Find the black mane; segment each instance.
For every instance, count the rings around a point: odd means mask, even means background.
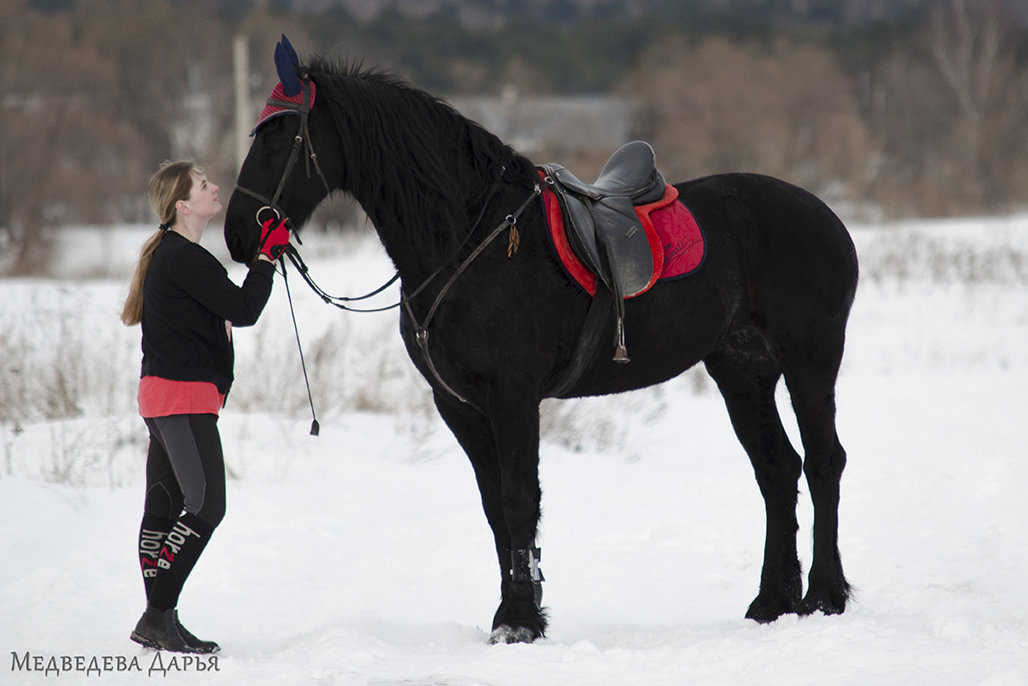
[[[360,63],[347,64],[314,57],[305,69],[317,88],[317,106],[327,105],[343,147],[343,187],[356,198],[374,223],[393,222],[405,228],[413,248],[441,259],[452,258],[454,246],[474,222],[502,173],[508,180],[519,174],[531,185],[532,164],[478,124],[463,116],[447,103],[388,72],[364,69]]]

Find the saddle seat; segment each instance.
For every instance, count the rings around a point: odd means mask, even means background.
[[[660,200],[665,190],[664,178],[656,168],[655,154],[652,147],[646,142],[637,140],[628,143],[619,148],[608,160],[593,185],[583,182],[566,169],[557,165],[547,165],[553,167],[559,183],[567,189],[594,200],[615,196],[629,196],[635,205],[645,205]]]

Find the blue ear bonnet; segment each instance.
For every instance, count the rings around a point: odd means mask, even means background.
[[[280,41],[275,47],[274,58],[276,69],[286,97],[292,97],[300,93],[301,85],[297,71],[299,64],[297,53],[283,33]]]
[[[303,104],[302,85],[298,75],[299,62],[296,52],[283,34],[281,41],[276,46],[274,57],[276,68],[280,81],[275,87],[258,120],[257,124],[250,135],[254,135],[258,127],[270,118],[284,114],[297,114],[297,109],[284,106],[288,103],[299,105]],[[313,107],[316,99],[316,87],[312,80],[309,84],[309,98],[308,107]]]

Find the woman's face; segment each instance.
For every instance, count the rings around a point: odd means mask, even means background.
[[[222,210],[222,206],[218,199],[219,187],[208,181],[205,175],[195,169],[192,173],[193,182],[189,198],[186,202],[186,206],[191,214],[195,215],[198,219],[208,220]]]

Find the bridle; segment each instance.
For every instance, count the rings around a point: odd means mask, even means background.
[[[305,150],[306,175],[310,178],[312,164],[326,191],[326,196],[331,193],[331,188],[320,166],[311,138],[308,125],[311,108],[311,82],[309,78],[301,79],[302,98],[300,103],[270,97],[267,104],[296,112],[300,117],[300,124],[280,179],[271,198],[237,184],[235,190],[263,204],[255,213],[255,221],[260,230],[268,217],[261,218],[265,211],[274,213],[274,220],[283,219],[296,242],[302,244],[291,220],[278,204],[287,181],[299,158],[301,147]],[[380,287],[365,295],[354,297],[333,296],[325,291],[310,277],[308,267],[294,245],[290,242],[286,254],[310,288],[325,302],[345,310],[355,312],[377,312],[396,308],[399,302],[386,307],[367,309],[350,307],[344,303],[365,300],[379,294],[399,279],[399,272]]]
[[[401,293],[401,301],[389,306],[371,309],[352,308],[344,303],[367,299],[382,292],[400,277],[399,272],[379,288],[363,296],[345,297],[329,295],[310,278],[308,267],[291,242],[285,253],[308,285],[325,302],[344,310],[355,312],[379,312],[395,308],[402,304],[413,326],[416,341],[423,354],[428,369],[438,384],[459,401],[481,412],[481,408],[448,385],[436,369],[428,349],[428,328],[441,302],[464,271],[504,230],[509,230],[508,257],[517,252],[518,237],[516,223],[522,213],[542,191],[537,182],[530,195],[512,214],[508,214],[476,248],[460,264],[441,288],[423,320],[419,322],[411,306],[411,300],[423,291],[428,284],[441,274],[448,263],[443,263],[409,294]],[[295,238],[299,242],[291,221],[278,204],[286,182],[299,158],[301,147],[306,150],[306,175],[310,179],[312,163],[325,188],[327,195],[331,193],[329,184],[321,169],[310,138],[308,123],[311,106],[310,78],[301,79],[302,99],[299,103],[272,98],[267,99],[267,104],[294,111],[300,115],[300,125],[280,180],[271,198],[237,184],[235,190],[263,204],[255,214],[256,224],[263,229],[262,214],[266,210],[275,214],[274,219],[283,219]],[[477,219],[457,252],[465,247],[483,218],[486,210],[497,190],[495,185]],[[311,433],[318,435],[317,421],[315,417]],[[306,370],[301,349],[300,353],[306,379]],[[294,313],[293,320],[295,330],[296,322]],[[284,264],[282,271],[285,278]]]
[[[261,215],[266,209],[275,213],[275,219],[281,219],[284,213],[278,203],[287,180],[298,160],[301,147],[306,147],[306,167],[307,177],[310,178],[311,172],[310,167],[312,163],[328,195],[331,191],[328,182],[322,171],[310,137],[308,124],[311,105],[311,81],[304,78],[301,82],[302,94],[302,101],[298,103],[272,98],[267,99],[267,104],[297,112],[300,117],[300,124],[284,169],[273,195],[269,198],[261,194],[237,184],[236,190],[264,204],[257,212],[255,218],[258,226],[262,226]],[[286,216],[287,225],[292,229],[291,220]]]

